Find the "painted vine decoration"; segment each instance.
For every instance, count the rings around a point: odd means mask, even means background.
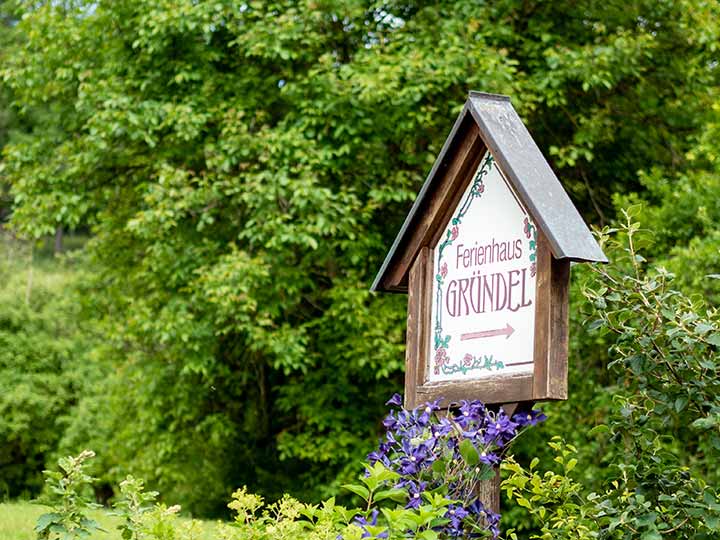
[[[537,270],[536,258],[537,244],[537,230],[534,224],[530,221],[528,217],[525,217],[524,222],[524,231],[525,235],[529,240],[529,261],[531,262],[530,271],[531,277],[535,277]]]
[[[457,373],[465,374],[474,370],[501,370],[504,366],[503,362],[495,360],[492,356],[476,357],[467,353],[459,363],[451,364],[447,351],[450,339],[449,335],[443,336],[442,325],[442,286],[448,271],[446,262],[442,261],[443,252],[457,239],[462,221],[474,200],[481,197],[485,190],[483,179],[488,173],[494,162],[492,155],[488,153],[481,167],[474,178],[470,191],[460,207],[457,214],[453,217],[446,232],[445,240],[438,246],[438,268],[435,278],[437,283],[436,296],[436,323],[434,331],[434,348],[435,352],[433,370],[436,375],[440,374],[451,375]]]

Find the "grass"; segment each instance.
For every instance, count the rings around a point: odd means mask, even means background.
[[[46,507],[41,506],[26,502],[12,502],[8,503],[0,503],[0,540],[36,540],[36,536],[33,530],[37,518],[42,514],[50,510]],[[116,528],[120,521],[117,517],[108,516],[106,510],[89,511],[90,517],[98,521],[107,532],[97,532],[87,540],[122,540]],[[217,523],[208,521],[199,521],[199,535],[198,540],[213,540],[218,537],[213,534],[217,527]]]

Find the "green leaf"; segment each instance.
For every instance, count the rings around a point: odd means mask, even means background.
[[[479,462],[479,455],[477,450],[470,439],[463,439],[459,446],[459,451],[463,459],[468,466],[476,466]]]
[[[431,466],[431,470],[435,473],[440,475],[444,474],[447,469],[448,463],[445,459],[439,459],[434,461]]]
[[[688,401],[688,397],[682,396],[677,398],[676,399],[674,403],[675,410],[679,413],[683,411],[687,405]]]
[[[392,488],[394,489],[382,490],[374,494],[373,498],[375,502],[379,502],[386,499],[389,499],[399,503],[403,503],[407,502],[408,498],[408,494],[406,490],[401,489],[397,488]]]
[[[703,335],[714,329],[714,325],[709,324],[702,322],[700,322],[696,324],[695,329],[698,334]]]
[[[607,425],[603,424],[601,424],[594,426],[588,433],[588,435],[593,436],[603,433],[606,433],[610,431],[610,429]]]
[[[353,484],[345,484],[341,487],[359,496],[364,500],[367,501],[370,493],[368,489],[364,486]]]
[[[604,326],[605,322],[603,319],[596,319],[587,325],[587,327],[588,331],[592,331],[596,330],[601,327]]]
[[[38,532],[42,532],[55,523],[59,523],[63,517],[58,513],[53,513],[45,513],[38,517],[34,530]]]
[[[690,425],[694,428],[703,430],[710,429],[714,427],[718,424],[717,418],[711,416],[711,417],[698,418]]]

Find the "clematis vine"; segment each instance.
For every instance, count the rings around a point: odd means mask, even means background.
[[[449,501],[445,518],[434,527],[439,539],[498,538],[500,516],[484,506],[477,496],[479,483],[492,477],[512,441],[527,427],[536,425],[547,418],[540,410],[522,411],[509,417],[503,409],[493,410],[478,401],[461,401],[456,407],[441,411],[440,400],[425,404],[413,410],[402,409],[402,397],[397,393],[386,403],[394,408],[382,422],[387,430],[377,449],[367,456],[371,464],[380,463],[398,475],[392,487],[404,489],[407,494],[406,509],[419,509],[424,503],[424,497],[439,493]]]

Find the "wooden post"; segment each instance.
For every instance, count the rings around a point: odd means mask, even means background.
[[[480,482],[478,489],[478,496],[482,504],[489,510],[496,513],[500,513],[500,472],[498,466],[495,469],[495,476],[491,479]]]
[[[478,488],[478,496],[482,504],[488,509],[496,513],[500,513],[500,488],[501,480],[499,467],[495,467],[495,476],[487,480],[480,482]],[[511,417],[520,409],[532,409],[533,403],[531,402],[522,404],[515,402],[503,404],[502,408],[507,415]]]

